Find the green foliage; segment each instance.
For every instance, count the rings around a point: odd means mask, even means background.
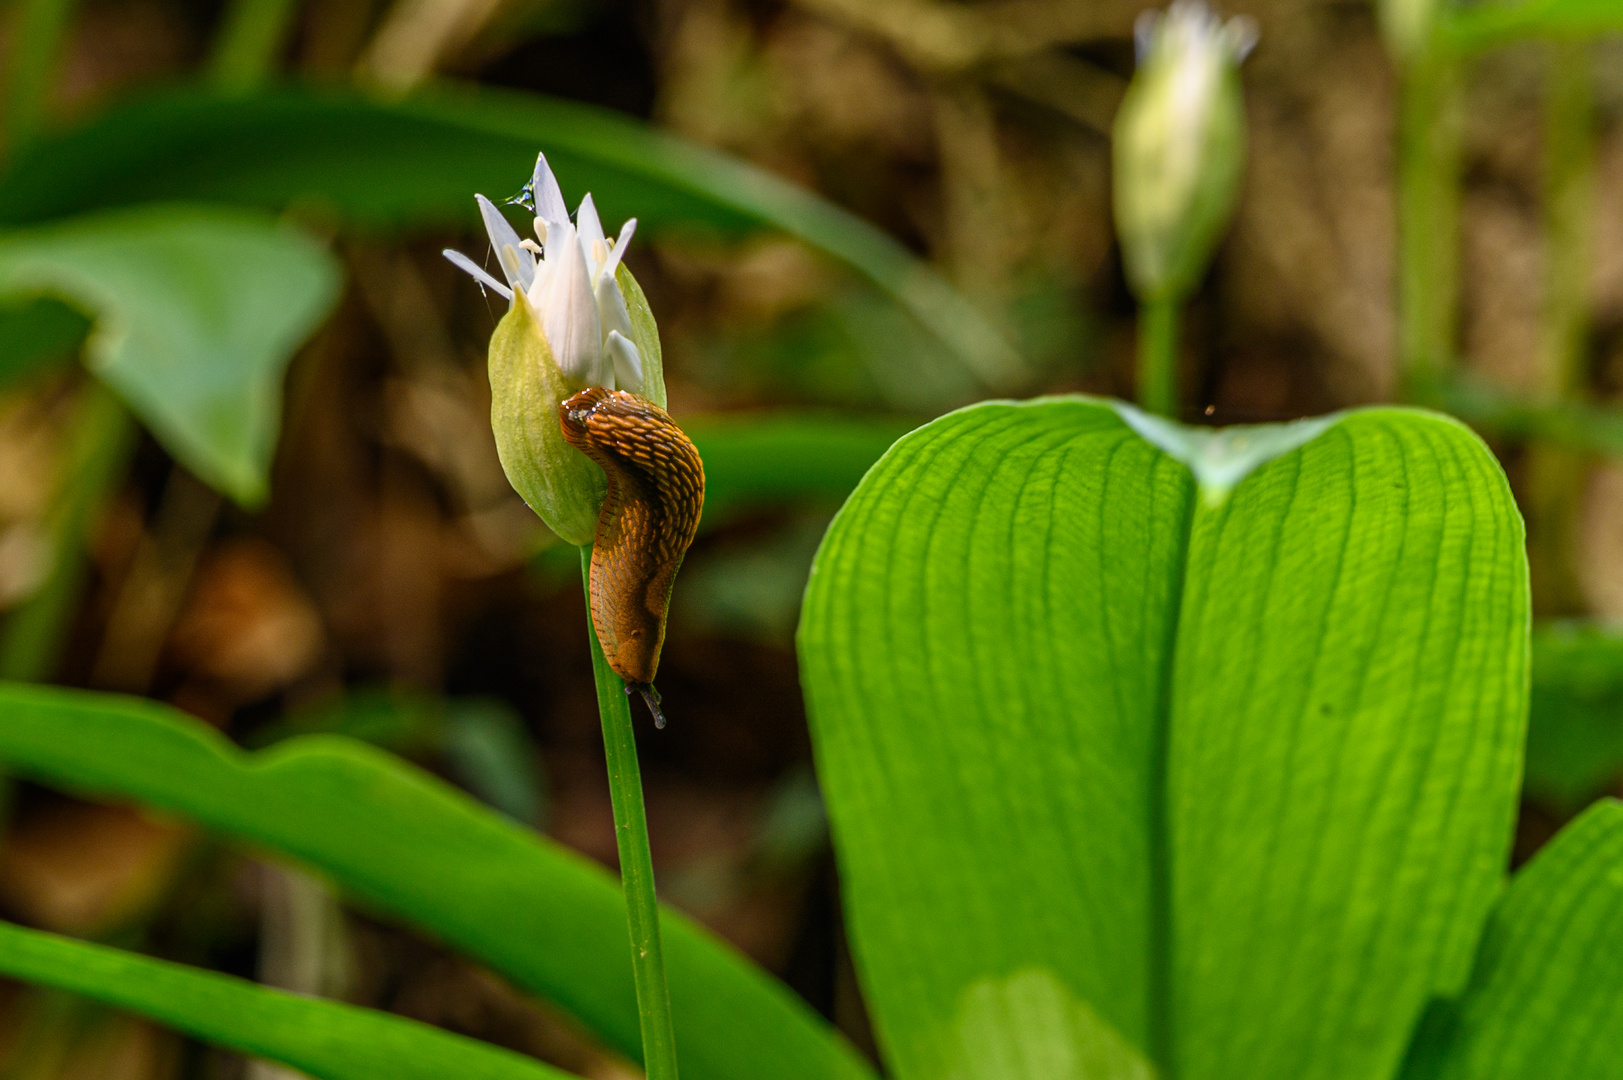
[[[814,567],[799,642],[820,770],[840,860],[854,950],[888,1059],[901,1080],[952,1075],[952,1047],[1021,987],[1058,1020],[1009,1032],[1011,1060],[1114,1058],[1106,1076],[1143,1074],[1119,1041],[1181,1080],[1390,1077],[1427,999],[1460,990],[1508,854],[1526,698],[1527,581],[1520,520],[1497,464],[1470,432],[1443,417],[1391,409],[1347,414],[1314,428],[1254,431],[1217,443],[1129,419],[1201,468],[1205,499],[1188,469],[1140,438],[1109,404],[1078,398],[966,408],[903,438],[870,473],[833,524]],[[1052,1075],[974,1067],[968,1075]]]
[[[606,220],[736,230],[764,225],[783,230],[853,268],[911,312],[945,348],[994,385],[1020,375],[1023,366],[1000,335],[944,281],[886,234],[836,206],[774,175],[602,109],[533,95],[445,89],[391,104],[342,90],[284,89],[236,95],[182,89],[124,104],[81,127],[35,143],[0,180],[0,223],[22,225],[109,206],[157,200],[203,200],[278,209],[293,205],[363,228],[464,225],[476,220],[471,194],[478,190],[497,198],[511,194],[532,170],[537,149],[544,150],[566,191],[591,191]]]
[[[1444,7],[1439,20],[1439,33],[1443,42],[1457,49],[1472,50],[1487,48],[1525,38],[1541,36],[1554,37],[1594,36],[1623,31],[1623,7],[1614,0],[1482,0],[1476,3],[1455,3]]]
[[[214,730],[149,701],[11,684],[0,688],[0,762],[9,770],[83,793],[127,799],[186,817],[219,832],[299,860],[325,873],[361,904],[409,922],[558,1004],[621,1051],[636,1057],[639,1041],[622,895],[610,875],[581,857],[492,813],[432,777],[368,746],[328,735],[293,739],[255,755],[239,751]],[[785,988],[681,916],[666,912],[662,920],[678,1043],[685,1075],[698,1080],[830,1080],[871,1075],[848,1045]]]
[[[293,1066],[317,1080],[445,1080],[563,1080],[567,1074],[520,1055],[403,1018],[256,986],[245,981],[0,923],[0,974],[77,993],[145,1015],[217,1045]]]
[[[915,425],[900,418],[781,413],[746,417],[722,415],[680,418],[684,429],[699,450],[707,473],[703,524],[710,527],[736,512],[765,503],[820,500],[833,505],[843,500],[896,439]]]
[[[1614,628],[1574,623],[1556,623],[1536,629],[1532,641],[1532,682],[1526,766],[1527,792],[1562,809],[1572,809],[1601,791],[1623,768],[1623,634]]]
[[[1623,873],[1623,804],[1608,800],[1593,807],[1559,835],[1516,875],[1488,923],[1470,986],[1458,1003],[1441,1003],[1427,1017],[1404,1076],[1406,1080],[1599,1080],[1616,1076],[1623,1049]]]
[[[335,301],[340,276],[333,259],[307,236],[264,218],[239,211],[177,207],[148,207],[89,216],[0,236],[0,293],[16,296],[46,296],[66,301],[89,315],[96,325],[87,343],[86,363],[117,393],[180,461],[207,482],[250,506],[264,500],[279,421],[282,373],[294,349],[311,333]]]
[[[48,297],[12,297],[0,302],[0,388],[21,381],[38,372],[71,359],[90,328],[89,320],[72,306]]]

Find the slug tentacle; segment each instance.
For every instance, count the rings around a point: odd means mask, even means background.
[[[558,407],[563,438],[598,464],[608,478],[607,494],[599,515],[590,569],[591,617],[609,666],[648,701],[660,726],[663,721],[652,686],[663,642],[669,598],[676,573],[696,531],[703,503],[704,481],[702,463],[691,441],[662,409],[631,393],[594,387],[575,394]]]

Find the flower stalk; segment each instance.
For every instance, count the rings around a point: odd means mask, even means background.
[[[515,490],[560,538],[580,547],[587,604],[587,623],[626,907],[647,1080],[677,1080],[677,1061],[640,773],[624,673],[654,703],[652,684],[663,634],[663,608],[655,626],[640,620],[654,598],[665,600],[702,508],[703,468],[692,445],[663,411],[665,392],[657,328],[641,291],[621,260],[636,228],[632,218],[611,239],[588,193],[572,216],[544,156],[538,156],[534,174],[517,202],[533,212],[533,237],[522,237],[490,199],[476,198],[503,281],[460,252],[446,250],[445,256],[511,305],[491,338],[489,353],[493,432],[502,466]],[[614,587],[593,596],[593,544],[619,571],[606,577]],[[630,618],[629,636],[644,648],[604,650],[599,629],[612,644]],[[580,398],[611,405],[572,411]],[[667,513],[674,498],[684,515]],[[636,527],[620,528],[629,515]],[[640,663],[623,662],[633,652]]]
[[[1175,417],[1177,409],[1177,322],[1180,305],[1196,290],[1233,215],[1244,170],[1245,122],[1238,67],[1255,42],[1256,30],[1247,19],[1221,21],[1197,0],[1176,0],[1164,14],[1147,12],[1136,25],[1139,66],[1114,123],[1114,214],[1128,281],[1142,306],[1138,376],[1140,404],[1152,412]]]
[[[629,702],[622,679],[609,667],[589,614],[586,621],[605,747],[619,861],[626,901],[634,980],[640,1021],[647,1080],[678,1080],[677,1061],[644,802]],[[591,606],[590,583],[591,547],[580,548],[588,612]]]

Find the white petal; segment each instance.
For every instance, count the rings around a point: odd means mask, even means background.
[[[513,291],[495,280],[492,276],[461,252],[446,248],[442,253],[448,260],[471,275],[482,285],[490,288],[509,300],[513,298]]]
[[[643,373],[640,355],[634,343],[616,331],[610,331],[605,347],[607,357],[612,364],[617,389],[640,394],[643,387]]]
[[[515,289],[528,289],[534,277],[534,258],[529,252],[523,249],[517,232],[494,205],[482,195],[475,196],[491,242],[510,285]]]
[[[624,223],[612,252],[604,267],[599,270],[600,275],[612,277],[616,271],[635,231],[637,219],[631,218]]]
[[[595,296],[602,332],[607,335],[613,332],[618,332],[629,339],[633,335],[627,304],[615,278],[611,276],[603,276],[598,279]]]
[[[579,234],[582,249],[586,257],[589,275],[595,280],[608,255],[605,235],[591,195],[588,193],[581,202],[576,218],[576,224]]]
[[[532,180],[532,195],[537,216],[550,225],[568,221],[569,215],[559,186],[543,154],[539,153]]]
[[[560,370],[570,382],[582,386],[603,386],[609,373],[603,360],[601,326],[597,306],[583,257],[572,226],[549,227],[548,281],[543,316],[543,330]],[[562,241],[556,249],[552,249],[552,240]]]

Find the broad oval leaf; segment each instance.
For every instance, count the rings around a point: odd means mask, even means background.
[[[901,1080],[941,1077],[965,1066],[949,1058],[967,994],[1034,969],[1045,972],[1160,1071],[1187,1080],[1383,1080],[1391,1075],[1427,999],[1459,989],[1507,859],[1526,704],[1527,588],[1520,519],[1496,462],[1463,425],[1433,414],[1385,409],[1341,415],[1301,438],[1251,433],[1275,446],[1244,478],[1221,466],[1244,448],[1186,439],[1173,447],[1203,460],[1207,499],[1188,470],[1127,426],[1138,414],[1089,398],[976,405],[904,437],[862,482],[829,531],[815,565],[802,614],[800,649],[821,776],[839,856],[854,950],[886,1055]]]
[[[617,881],[590,861],[497,815],[420,770],[364,744],[331,735],[296,738],[255,754],[244,753],[208,726],[146,700],[18,684],[0,684],[0,764],[13,772],[91,795],[120,797],[185,816],[222,833],[286,854],[322,871],[363,904],[409,922],[556,1003],[631,1058],[640,1057],[640,1032],[630,965],[625,906]],[[666,910],[662,923],[677,1041],[684,1076],[702,1080],[867,1080],[873,1075],[846,1041],[780,983],[679,914]]]
[[[545,151],[566,192],[591,192],[606,221],[635,216],[649,225],[680,224],[736,229],[765,225],[775,227],[850,266],[912,313],[943,347],[993,386],[1021,377],[1025,366],[1000,334],[937,274],[880,229],[783,178],[603,109],[537,95],[443,87],[402,102],[385,102],[337,89],[280,88],[245,95],[180,89],[124,104],[83,126],[33,143],[0,180],[0,223],[36,222],[96,208],[155,200],[207,200],[274,208],[303,203],[363,226],[466,225],[477,221],[472,196],[478,190],[496,199],[514,193],[533,168],[537,149]]]
[[[519,1054],[397,1016],[266,988],[241,980],[0,922],[0,974],[77,994],[137,1013],[216,1045],[298,1068],[316,1080],[446,1080],[565,1080],[570,1075]]]
[[[1623,1053],[1623,804],[1605,799],[1567,826],[1515,876],[1487,925],[1470,985],[1458,1002],[1441,1002],[1428,1014],[1404,1074],[1405,1080],[1603,1080],[1617,1076]]]
[[[0,239],[0,294],[54,297],[83,310],[94,322],[84,357],[93,372],[115,390],[177,459],[203,480],[247,505],[263,502],[280,419],[282,375],[294,351],[325,316],[336,299],[340,278],[335,259],[305,234],[261,216],[240,211],[160,206],[90,215],[67,222],[9,233]]]

